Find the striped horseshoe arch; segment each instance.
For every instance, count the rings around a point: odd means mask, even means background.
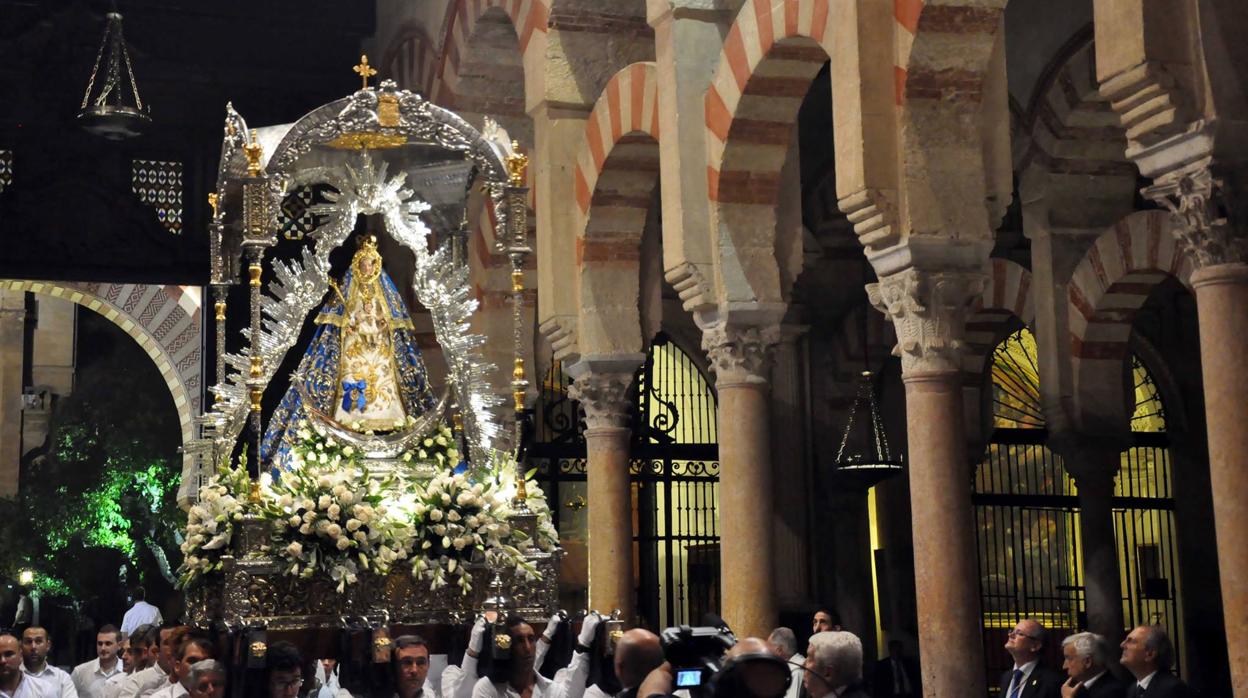
[[[200,413],[203,375],[203,324],[201,318],[202,299],[198,288],[166,285],[22,281],[0,281],[0,288],[45,295],[79,304],[100,314],[117,325],[138,343],[156,365],[170,391],[178,417],[184,446],[196,437],[192,418]],[[184,455],[182,481],[178,496],[180,502],[189,502],[196,495],[199,473],[193,456]]]

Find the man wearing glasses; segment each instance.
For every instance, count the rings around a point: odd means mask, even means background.
[[[1001,680],[1002,698],[1060,698],[1061,694],[1062,677],[1056,673],[1039,665],[1039,660],[1044,646],[1045,632],[1044,627],[1035,619],[1022,619],[1009,633],[1004,647],[1014,660],[1014,668],[1003,674]]]
[[[268,698],[297,698],[304,682],[303,661],[298,649],[290,642],[278,641],[269,645],[266,655]]]

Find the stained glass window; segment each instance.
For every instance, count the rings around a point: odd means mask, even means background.
[[[159,222],[172,233],[178,234],[182,232],[183,223],[182,218],[183,166],[181,162],[137,159],[132,162],[132,189],[141,202],[154,208]]]

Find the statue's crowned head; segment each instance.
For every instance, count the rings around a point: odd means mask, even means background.
[[[378,247],[376,235],[369,234],[361,237],[359,241],[358,249],[351,262],[351,268],[357,281],[368,282],[375,281],[380,275],[382,267],[382,262]]]

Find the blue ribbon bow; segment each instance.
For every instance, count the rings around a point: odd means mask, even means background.
[[[365,392],[366,390],[366,380],[361,379],[355,382],[347,381],[343,381],[343,396],[342,407],[343,411],[349,412],[353,411],[352,406],[353,395],[354,393],[355,411],[364,411],[366,404]]]

